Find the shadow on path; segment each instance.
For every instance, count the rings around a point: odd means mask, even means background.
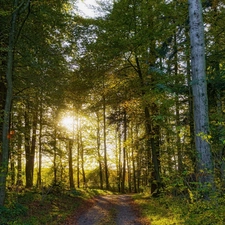
[[[150,223],[143,222],[141,218],[138,215],[138,213],[132,203],[132,199],[130,195],[108,195],[106,196],[101,196],[97,197],[95,204],[92,207],[82,214],[80,216],[77,220],[78,221],[74,221],[74,225],[130,225],[149,225]]]

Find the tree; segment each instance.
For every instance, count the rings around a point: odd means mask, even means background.
[[[189,0],[189,11],[190,29],[191,51],[191,57],[192,79],[193,100],[194,114],[195,136],[195,142],[197,154],[197,166],[198,176],[199,180],[204,187],[204,189],[208,183],[213,187],[213,182],[212,159],[209,141],[209,127],[208,108],[207,85],[206,76],[205,53],[205,49],[204,30],[202,14],[202,6],[200,0]]]
[[[18,32],[18,27],[17,29],[18,22],[17,20],[19,15],[23,13],[25,10],[29,9],[30,0],[24,1],[20,3],[20,1],[16,0],[13,5],[12,9],[11,22],[9,31],[8,52],[7,58],[6,79],[7,86],[6,90],[4,111],[2,131],[2,144],[1,149],[2,147],[1,156],[1,160],[0,164],[1,168],[0,177],[0,205],[3,205],[5,200],[6,192],[5,187],[6,189],[6,179],[8,167],[9,153],[9,138],[8,138],[10,123],[10,119],[12,103],[13,91],[13,81],[14,55],[16,43],[16,41],[20,32]],[[24,23],[22,23],[23,24],[19,27],[19,31],[22,29]],[[24,22],[26,21],[27,16],[25,16],[25,18]],[[28,11],[27,15],[29,15],[29,10]]]

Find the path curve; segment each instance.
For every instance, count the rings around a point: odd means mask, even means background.
[[[148,225],[151,223],[148,223],[142,219],[138,216],[138,211],[137,211],[132,203],[132,199],[130,195],[107,195],[105,196],[101,196],[97,197],[95,202],[94,205],[85,212],[82,214],[80,216],[74,224],[75,225],[130,225]]]

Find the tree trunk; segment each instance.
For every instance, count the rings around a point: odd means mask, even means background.
[[[117,166],[118,165],[117,169],[118,185],[118,192],[121,192],[121,181],[122,175],[121,177],[122,171],[121,172],[122,167],[121,163],[122,159],[121,161],[122,156],[121,158],[122,148],[122,142],[121,137],[122,139],[121,130],[121,126],[120,124],[116,125],[119,127],[117,127],[118,139],[118,162]]]
[[[11,152],[10,157],[10,168],[11,182],[11,186],[14,186],[15,184],[15,154],[14,153],[12,154]]]
[[[136,159],[134,156],[134,151],[137,150],[136,147],[136,145],[134,145],[134,140],[133,127],[133,123],[132,123],[130,128],[131,144],[132,148],[131,146],[131,155],[132,171],[133,175],[132,178],[133,180],[134,192],[137,193],[137,189],[136,174],[136,167],[135,163]],[[134,134],[137,135],[137,133]]]
[[[102,163],[102,159],[100,151],[101,144],[100,135],[100,120],[98,112],[97,114],[97,152],[98,156],[99,172],[100,188],[103,189],[103,178]]]
[[[53,171],[54,175],[54,184],[57,184],[58,179],[57,178],[57,131],[55,127],[54,132],[54,139],[53,154],[53,167],[54,173]],[[40,154],[39,158],[40,162],[39,168],[41,168],[41,164],[42,160],[42,154]],[[40,148],[39,153],[41,153],[41,150]],[[41,169],[40,170],[39,172],[41,172]],[[40,177],[41,179],[41,176]]]
[[[190,29],[191,51],[192,82],[193,100],[194,112],[195,140],[197,155],[197,168],[199,180],[202,184],[205,189],[209,183],[213,187],[212,163],[211,152],[208,138],[209,132],[208,103],[207,90],[206,74],[205,55],[204,30],[202,15],[202,6],[200,0],[189,0],[189,13]]]
[[[16,26],[16,22],[18,14],[18,10],[16,8],[18,5],[18,1],[14,1],[14,6],[15,10],[13,11],[9,36],[8,54],[7,63],[6,79],[7,87],[5,99],[5,102],[3,99],[4,107],[4,113],[2,129],[2,143],[1,158],[0,167],[1,165],[0,176],[0,206],[4,205],[4,203],[6,195],[6,178],[8,170],[9,150],[9,140],[7,137],[9,132],[10,122],[10,117],[12,100],[13,90],[13,85],[12,78],[13,74],[14,52],[15,44]]]
[[[103,94],[103,131],[104,147],[104,163],[105,169],[104,167],[105,171],[105,180],[106,188],[108,191],[109,187],[109,183],[108,170],[108,163],[107,154],[107,150],[106,137],[107,139],[106,130],[106,106],[105,97]],[[103,85],[104,87],[104,84]]]
[[[151,172],[151,177],[150,181],[151,189],[151,193],[154,194],[158,195],[161,185],[160,165],[159,148],[159,130],[160,130],[158,125],[153,125],[152,122],[151,115],[157,115],[157,106],[153,103],[151,103],[149,107],[147,103],[145,107],[144,108],[145,118],[145,122],[147,141],[147,153],[149,161],[148,168]],[[140,83],[141,89],[142,87],[141,93],[144,98],[146,94],[144,88],[146,87],[143,76],[138,57],[136,55],[135,57],[136,67],[137,67],[136,71],[139,77]],[[149,62],[149,66],[154,66],[155,61],[154,44],[152,44],[152,48],[153,50],[151,62]],[[151,82],[153,83],[154,79],[151,77]],[[151,156],[152,160],[149,160]]]
[[[2,60],[2,65],[0,67],[0,138],[0,146],[2,146],[3,124],[4,124],[3,121],[4,114],[3,113],[5,108],[6,94],[7,90],[6,85],[6,79],[5,75],[6,67],[7,62],[3,61],[3,59],[1,59],[0,60]],[[1,166],[2,158],[2,151],[0,151],[0,164]],[[0,52],[1,56],[6,58],[6,54]],[[1,49],[1,45],[0,47]]]
[[[123,127],[123,148],[122,155],[123,159],[122,166],[122,173],[121,188],[121,192],[124,193],[125,193],[125,189],[126,173],[126,148],[127,132],[127,124],[126,111],[124,110]]]
[[[77,186],[79,189],[80,185],[80,149],[79,134],[79,128],[77,128],[77,166],[76,164],[77,170]]]
[[[186,65],[187,81],[189,86],[188,89],[188,119],[189,123],[190,141],[190,145],[188,153],[188,155],[190,158],[193,164],[193,166],[196,172],[196,154],[194,129],[194,125],[193,106],[193,96],[191,82],[191,73],[190,54],[190,49],[187,49],[186,52]],[[189,29],[185,29],[185,36],[188,40],[189,36]]]
[[[34,164],[35,153],[36,141],[37,121],[37,114],[36,109],[33,116],[32,131],[32,135],[30,138],[31,129],[30,125],[29,110],[29,103],[27,103],[28,105],[27,110],[25,113],[25,144],[26,162],[25,170],[26,174],[26,188],[30,188],[33,187],[33,182]]]
[[[42,92],[41,90],[41,95],[39,111],[40,112],[39,119],[39,135],[38,140],[39,144],[38,153],[38,165],[37,182],[37,187],[39,187],[40,188],[42,184],[42,134],[43,124],[42,126],[43,122],[43,111],[42,96]],[[54,136],[54,141],[56,141],[56,140],[55,134]],[[54,134],[57,132],[55,131],[54,131]],[[55,145],[54,147],[54,152],[55,150]],[[55,168],[54,166],[54,170],[55,172]]]
[[[73,162],[72,150],[73,144],[73,140],[69,139],[68,140],[68,151],[69,155],[68,153],[69,165],[69,180],[70,188],[71,190],[75,188],[74,184],[73,173],[73,164],[72,160]]]
[[[22,135],[20,134],[18,134],[18,138],[17,151],[18,151],[17,156],[17,171],[18,169],[17,176],[17,186],[21,186],[23,185],[22,174]]]
[[[181,125],[180,121],[180,117],[179,100],[179,93],[180,92],[176,91],[175,102],[176,121],[176,145],[177,149],[178,163],[178,172],[181,174],[183,171],[183,167],[181,146],[180,129],[180,125]],[[174,61],[175,84],[176,88],[178,86],[180,81],[179,82],[178,71],[178,57],[177,46],[177,42],[176,33],[174,36],[174,50],[175,54]]]
[[[82,134],[80,130],[80,139],[81,153],[81,167],[82,171],[83,183],[83,188],[86,188],[87,187],[86,178],[85,169],[84,154],[84,147],[83,143]]]

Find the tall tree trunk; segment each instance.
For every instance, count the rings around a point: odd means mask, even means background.
[[[13,79],[12,81],[13,73],[14,53],[16,41],[19,35],[17,35],[16,30],[17,20],[19,13],[27,9],[30,3],[30,0],[25,1],[20,5],[18,0],[14,0],[13,6],[10,26],[9,33],[9,38],[7,56],[7,62],[6,77],[5,75],[7,85],[5,87],[5,81],[3,87],[2,84],[2,75],[1,78],[0,83],[3,89],[3,94],[5,95],[5,99],[0,104],[2,104],[2,108],[4,107],[3,123],[0,125],[0,129],[2,125],[2,130],[1,135],[2,141],[0,142],[1,146],[0,163],[1,170],[0,171],[0,206],[4,205],[6,194],[6,178],[8,170],[9,150],[9,140],[7,136],[9,132],[10,118],[12,101],[13,91]],[[21,26],[20,30],[21,32],[22,28]]]
[[[135,155],[134,153],[136,149],[136,145],[134,143],[133,125],[133,122],[130,127],[131,144],[132,147],[131,148],[131,157],[132,169],[133,177],[132,175],[133,180],[134,192],[137,193],[137,188],[136,173],[136,164],[135,166],[136,159],[134,155]],[[138,133],[134,134],[137,135],[137,134]],[[136,137],[135,139],[137,139]]]
[[[54,134],[54,139],[53,154],[53,162],[54,178],[54,184],[57,184],[58,181],[57,176],[57,131],[55,127]],[[41,161],[41,154],[39,158]],[[41,165],[40,166],[41,168]]]
[[[23,185],[22,174],[22,136],[19,132],[18,137],[17,152],[18,150],[17,157],[17,171],[18,169],[17,176],[17,186],[21,186]]]
[[[196,154],[194,129],[194,125],[193,106],[193,98],[192,87],[191,82],[192,84],[191,77],[191,72],[190,53],[190,49],[186,49],[186,64],[187,82],[189,86],[188,89],[188,120],[189,124],[190,140],[190,145],[189,149],[188,154],[193,164],[193,166],[196,172]],[[189,29],[185,29],[185,36],[188,40],[189,36]]]
[[[177,128],[176,135],[176,145],[177,149],[178,163],[178,172],[181,174],[183,170],[183,167],[181,147],[180,129],[180,125],[181,125],[180,121],[180,117],[179,100],[179,93],[180,92],[176,91],[175,102],[176,121],[176,130]],[[174,50],[175,54],[174,63],[174,70],[175,80],[175,84],[176,88],[179,84],[178,69],[178,57],[177,42],[176,33],[174,36]]]
[[[103,95],[103,131],[104,147],[104,161],[105,177],[105,181],[107,191],[109,188],[109,180],[108,167],[107,150],[107,146],[106,141],[107,137],[106,132],[106,106],[105,95]],[[105,88],[105,85],[103,80],[103,88]]]
[[[160,192],[161,182],[160,169],[160,165],[159,146],[159,128],[158,126],[154,126],[154,130],[150,121],[151,119],[149,111],[149,110],[146,106],[145,111],[145,116],[147,120],[146,123],[146,127],[148,138],[149,136],[148,142],[150,146],[151,150],[152,164],[153,166],[151,174],[151,183],[150,181],[151,187],[151,194],[157,196]],[[154,106],[151,107],[153,112],[155,111]],[[147,152],[149,158],[150,151]]]
[[[126,174],[126,148],[127,132],[127,118],[125,108],[124,110],[123,127],[123,145],[122,154],[123,158],[122,167],[122,173],[121,188],[121,192],[123,193],[125,192],[125,188]]]
[[[87,187],[86,180],[85,168],[84,155],[84,147],[83,143],[82,134],[80,130],[80,139],[81,153],[81,167],[82,171],[83,183],[83,188],[86,188]]]
[[[138,132],[139,128],[138,123],[136,123],[135,128],[135,136],[136,138],[135,149],[137,152],[137,156],[135,158],[137,163],[136,164],[136,174],[137,174],[136,178],[137,192],[140,192],[140,188],[141,176],[141,158],[140,154],[141,156],[140,150],[141,152],[140,148],[140,144]]]
[[[3,138],[2,140],[3,134],[3,121],[5,105],[6,97],[7,88],[6,87],[6,77],[5,72],[6,74],[6,67],[5,69],[7,63],[6,60],[0,59],[2,61],[2,65],[0,67],[0,146],[2,146],[2,144]],[[0,151],[0,164],[1,166],[2,158],[2,151]],[[2,57],[6,58],[7,56],[0,51],[0,53],[1,57]],[[1,46],[3,48],[1,45],[0,44],[0,48],[1,50]],[[1,36],[1,32],[0,34]]]
[[[10,157],[10,168],[11,182],[11,186],[14,186],[15,184],[15,176],[16,178],[15,173],[15,154],[14,153],[12,154],[11,152]]]
[[[151,193],[154,194],[158,195],[160,190],[161,184],[160,166],[159,147],[159,130],[160,130],[158,125],[153,125],[152,122],[151,114],[153,115],[157,115],[157,107],[155,104],[151,103],[149,107],[147,103],[144,109],[145,117],[145,122],[147,141],[147,153],[149,161],[148,167],[149,171],[153,171],[151,173],[150,186],[151,184]],[[144,87],[146,87],[143,76],[139,61],[138,56],[135,56],[136,67],[137,67],[136,71],[139,77],[140,83],[141,89],[142,87],[141,93],[144,98],[146,94],[144,90]],[[150,64],[149,66],[154,66],[155,60],[155,55],[154,50],[151,51],[153,51]],[[154,80],[151,76],[151,82],[154,83],[153,80]],[[154,44],[152,44],[152,48],[150,49],[154,49]],[[152,167],[151,165],[152,162]]]
[[[100,128],[100,121],[99,114],[97,111],[97,152],[98,156],[99,172],[100,188],[103,189],[103,177],[102,162],[102,158],[100,150],[101,146]]]
[[[213,187],[212,162],[210,146],[208,141],[209,129],[208,107],[207,86],[206,78],[205,51],[204,28],[203,24],[202,13],[202,6],[200,0],[189,0],[189,13],[190,29],[191,51],[192,82],[193,99],[194,113],[195,136],[195,140],[197,155],[197,165],[198,177],[204,188],[209,184]],[[205,193],[207,198],[207,193]]]
[[[73,144],[73,140],[69,139],[68,140],[68,152],[69,168],[69,180],[70,188],[71,190],[75,188],[74,184],[73,171],[73,159],[72,152]]]
[[[37,125],[38,115],[36,109],[33,115],[32,130],[30,126],[29,109],[29,103],[27,103],[28,105],[27,110],[25,113],[25,144],[26,162],[25,170],[26,174],[26,188],[30,188],[33,187],[33,183],[34,165],[35,151],[36,143],[36,139]],[[32,131],[32,135],[30,138],[31,129]]]
[[[77,134],[76,136],[77,144],[77,166],[76,164],[77,170],[77,187],[80,188],[80,143],[79,138],[80,140],[79,135],[79,128],[80,130],[79,125],[79,118],[77,115],[77,126],[76,130]]]
[[[128,151],[126,151],[126,158],[127,170],[127,174],[128,180],[127,178],[128,185],[128,189],[130,194],[132,191],[132,181],[131,177],[132,177],[131,173],[131,169],[130,156],[130,152]]]
[[[122,142],[121,137],[122,139],[121,131],[121,127],[120,122],[117,126],[119,127],[117,127],[118,141],[118,165],[117,169],[118,185],[118,192],[121,192],[121,183],[122,175],[121,177],[122,173],[122,169],[121,160],[122,162],[121,158],[122,159],[121,155],[122,151]]]
[[[39,141],[38,157],[38,166],[37,183],[37,187],[39,187],[40,188],[42,184],[41,185],[42,181],[41,182],[42,178],[42,121],[43,123],[42,118],[43,120],[42,116],[43,114],[42,103],[42,99],[41,102],[40,107],[39,124],[39,139],[38,143]],[[54,136],[55,140],[57,139]],[[55,151],[55,148],[54,149]],[[55,170],[55,167],[54,168]]]
[[[18,10],[16,9],[18,6],[18,0],[14,2],[14,10],[12,14],[11,24],[9,36],[8,53],[7,63],[6,78],[7,88],[5,98],[5,102],[3,99],[4,109],[4,113],[2,129],[2,135],[1,158],[0,167],[1,165],[0,176],[0,206],[4,205],[4,203],[6,195],[6,178],[8,170],[9,150],[9,140],[7,137],[9,132],[11,108],[13,91],[13,85],[12,78],[13,74],[14,52],[15,45],[16,27],[16,22],[18,15]]]

